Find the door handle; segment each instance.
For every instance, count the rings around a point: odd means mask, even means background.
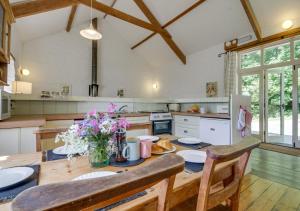
[[[215,128],[210,128],[211,131],[215,131]]]

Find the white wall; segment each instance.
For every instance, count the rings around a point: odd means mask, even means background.
[[[187,64],[183,65],[174,56],[174,62],[170,63],[165,63],[161,66],[153,68],[144,58],[134,51],[130,50],[130,47],[126,41],[119,33],[114,30],[108,21],[105,21],[100,24],[100,29],[103,35],[103,39],[99,42],[98,77],[99,82],[102,86],[100,90],[101,96],[111,97],[116,96],[117,89],[121,88],[125,88],[125,96],[130,97],[175,97],[179,98],[200,97],[206,97],[206,82],[218,81],[218,96],[224,96],[224,57],[219,58],[217,54],[223,51],[223,44],[211,47],[205,50],[197,52],[191,55],[187,56]],[[65,31],[30,41],[24,43],[22,53],[22,66],[30,69],[31,73],[29,77],[23,79],[33,83],[33,94],[39,94],[43,90],[55,90],[60,91],[61,85],[66,84],[72,85],[72,95],[88,96],[88,86],[91,80],[91,42],[81,37],[79,34],[80,29],[87,26],[87,24],[82,26],[73,28],[71,32],[67,33]],[[158,89],[153,89],[152,85],[154,82],[158,83]]]
[[[28,68],[31,72],[30,77],[23,79],[33,83],[33,94],[39,94],[43,90],[60,91],[62,85],[67,84],[72,85],[72,95],[84,96],[88,96],[88,86],[91,82],[91,42],[78,34],[80,30],[89,24],[72,28],[72,31],[68,33],[64,31],[51,35],[30,41],[24,43],[22,54],[22,66]],[[103,34],[103,39],[99,41],[98,73],[98,80],[102,85],[100,92],[102,96],[116,96],[117,88],[124,88],[126,97],[151,97],[152,91],[152,75],[150,66],[140,57],[134,53],[122,38],[111,27],[108,22],[104,22],[99,25]]]
[[[217,81],[218,85],[218,96],[220,97],[224,96],[224,58],[223,56],[219,58],[217,54],[224,51],[223,44],[219,44],[221,45],[214,46],[202,51],[193,54],[187,57],[187,63],[188,64],[184,65],[177,61],[164,65],[157,69],[156,73],[152,79],[159,84],[159,89],[153,95],[164,97],[181,97],[185,98],[194,97],[206,97],[206,82],[212,82]]]

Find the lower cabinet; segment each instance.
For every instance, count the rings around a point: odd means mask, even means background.
[[[230,137],[230,121],[228,120],[218,119],[200,118],[200,139],[204,142],[205,142],[209,143],[213,145],[229,145],[231,144]]]
[[[147,123],[151,120],[149,120],[149,116],[143,116],[141,117],[127,117],[126,120],[131,124],[143,123]],[[148,133],[147,129],[140,129],[136,130],[131,130],[126,132],[126,136],[129,137],[135,137],[144,135],[148,135]]]
[[[4,129],[0,129],[0,156],[7,155],[30,153],[35,152],[36,143],[35,142],[36,140],[34,132],[39,129],[37,128],[39,127],[35,127],[31,128],[22,128]]]
[[[209,143],[213,145],[231,145],[230,128],[230,120],[225,119],[205,118],[200,117],[182,116],[175,116],[174,120],[174,125],[175,127],[174,132],[175,136],[180,137],[192,137],[199,138],[201,141]]]
[[[20,129],[18,128],[14,128],[12,129],[1,129],[0,132],[0,156],[7,155],[18,154],[20,150],[19,140],[20,134]]]

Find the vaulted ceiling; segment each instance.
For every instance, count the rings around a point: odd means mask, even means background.
[[[205,2],[166,28],[177,45],[185,55],[189,55],[212,46],[222,43],[227,40],[243,36],[253,32],[246,14],[241,4],[240,0],[206,0]],[[252,6],[262,31],[263,36],[270,35],[282,31],[281,24],[283,20],[290,19],[294,21],[296,27],[300,27],[300,0],[249,0]],[[71,6],[65,8],[17,19],[16,26],[23,42],[65,30],[70,12]],[[159,22],[162,26],[163,25],[199,0],[144,0],[144,2]],[[159,34],[156,35],[138,47],[133,50],[144,56],[152,65],[158,65],[167,61],[172,61],[177,58]],[[130,48],[153,32],[109,16],[104,20],[110,23],[114,28],[124,39]],[[133,0],[116,0],[115,8],[145,21],[150,22]],[[88,22],[90,15],[89,8],[83,5],[79,5],[75,16],[73,25],[78,25]],[[110,6],[114,0],[96,0]],[[94,10],[94,16],[103,17],[104,13]],[[10,0],[10,3],[19,2],[24,0]]]

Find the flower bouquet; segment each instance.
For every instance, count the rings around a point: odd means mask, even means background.
[[[126,130],[129,125],[125,118],[115,118],[116,105],[111,103],[107,113],[101,113],[94,110],[87,113],[84,120],[77,124],[70,127],[68,131],[58,136],[56,140],[62,140],[73,149],[81,154],[86,154],[89,156],[89,160],[92,167],[103,167],[109,165],[109,159],[110,155],[114,152],[115,143],[113,138],[116,132],[122,130]]]

